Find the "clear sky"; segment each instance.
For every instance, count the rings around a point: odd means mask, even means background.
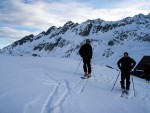
[[[67,21],[71,21],[80,23],[87,20],[88,19],[95,19],[100,18],[104,20],[110,21],[114,21],[122,19],[126,17],[131,17],[140,13],[142,13],[146,15],[150,13],[150,0],[0,0],[0,48],[2,48],[8,45],[17,40],[22,38],[27,35],[32,34],[36,35],[42,31],[46,31],[49,27],[54,26],[58,27],[64,25]]]

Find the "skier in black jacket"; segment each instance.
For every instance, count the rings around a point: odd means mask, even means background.
[[[81,47],[79,51],[79,53],[83,60],[83,67],[85,75],[84,76],[90,77],[91,75],[91,66],[92,52],[92,46],[89,44],[91,43],[90,39],[86,39],[86,44],[85,44],[82,46]]]
[[[127,92],[128,93],[130,86],[130,72],[134,67],[136,64],[136,63],[133,59],[129,57],[127,52],[125,52],[124,55],[125,56],[120,59],[119,60],[117,63],[118,66],[121,71],[121,79],[120,83],[121,83],[122,92]],[[125,82],[125,78],[126,80],[126,89],[124,84]]]

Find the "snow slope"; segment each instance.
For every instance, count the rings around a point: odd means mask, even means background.
[[[114,89],[111,93],[111,90],[113,85],[119,72],[116,70],[112,69],[102,66],[96,65],[92,65],[93,69],[92,73],[92,77],[89,79],[80,79],[83,73],[82,66],[82,62],[78,69],[77,67],[81,61],[74,60],[61,58],[35,57],[20,57],[0,56],[0,109],[0,113],[150,113],[150,85],[145,81],[133,76],[136,93],[136,97],[134,97],[133,85],[131,82],[131,87],[130,94],[128,97],[128,99],[120,97],[120,84],[118,80]],[[75,73],[76,68],[77,72]]]

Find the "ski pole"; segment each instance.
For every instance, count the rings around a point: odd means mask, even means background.
[[[112,92],[117,81],[120,74],[120,70],[119,73],[115,82],[111,90],[111,92]]]
[[[74,71],[74,75],[76,75],[76,73],[81,63],[82,59],[81,59],[79,63],[75,72]]]
[[[135,93],[134,83],[133,78],[133,74],[132,76],[132,80],[134,93],[134,98],[136,96]]]
[[[106,67],[117,70],[118,72],[119,70],[108,65],[106,65]]]

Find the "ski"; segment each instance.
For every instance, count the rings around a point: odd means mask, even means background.
[[[122,92],[122,93],[120,97],[126,97],[124,98],[128,99],[128,93],[129,92],[126,91]]]
[[[128,99],[128,94],[129,93],[125,92],[125,98]]]
[[[123,91],[120,97],[123,97],[124,96],[124,92]]]
[[[87,77],[83,77],[85,76],[81,77],[81,79],[87,79]]]
[[[84,76],[80,78],[83,79],[87,79],[91,77],[92,76],[86,77],[88,76]]]

